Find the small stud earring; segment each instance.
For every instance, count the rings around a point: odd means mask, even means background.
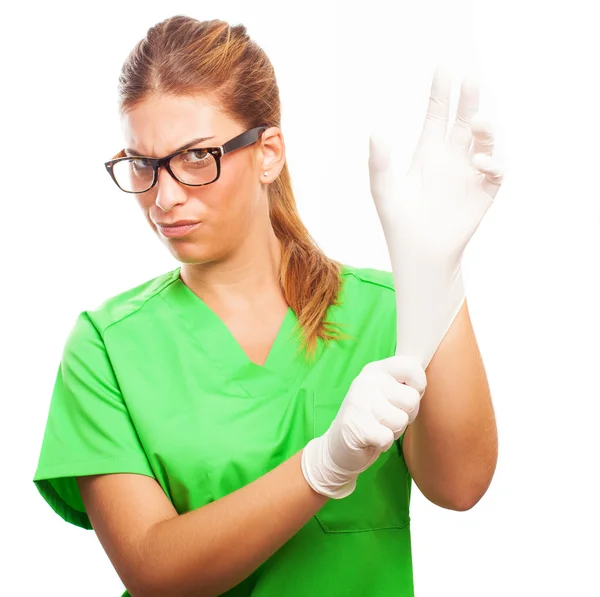
[[[268,174],[268,172],[263,172],[263,176],[267,176]]]

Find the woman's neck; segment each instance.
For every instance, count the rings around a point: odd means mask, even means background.
[[[267,232],[251,236],[225,260],[212,262],[205,264],[183,264],[181,268],[181,277],[184,283],[203,300],[226,305],[234,309],[251,307],[255,304],[264,302],[266,298],[272,299],[274,295],[282,295],[279,279],[281,256],[281,245],[269,223]]]

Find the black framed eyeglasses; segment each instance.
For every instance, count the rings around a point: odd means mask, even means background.
[[[192,148],[180,150],[162,158],[153,158],[142,156],[126,156],[124,149],[104,164],[112,179],[123,192],[138,194],[146,192],[154,186],[158,179],[158,167],[163,166],[176,181],[188,186],[205,186],[218,180],[221,170],[221,164],[220,160],[223,155],[248,146],[256,142],[264,131],[269,128],[266,124],[246,131],[230,140],[221,146],[214,147]]]

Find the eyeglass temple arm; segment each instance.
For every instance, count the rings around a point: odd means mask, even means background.
[[[247,140],[250,134],[246,135],[243,135],[239,138],[233,141],[233,143],[229,142],[222,146],[223,153],[228,153],[234,150],[245,146],[248,142]],[[247,132],[250,133],[255,133],[257,139],[263,132],[270,127],[263,125]],[[126,157],[125,151],[126,150],[122,149],[115,155],[110,159],[116,159],[122,157]]]
[[[223,153],[227,153],[246,146],[251,143],[256,141],[263,132],[270,127],[263,125],[247,131],[241,135],[239,137],[228,142],[222,146]]]

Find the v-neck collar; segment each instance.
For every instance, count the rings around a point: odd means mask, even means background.
[[[179,267],[172,272],[174,280],[162,297],[180,316],[183,323],[187,328],[195,345],[225,373],[231,381],[235,381],[251,394],[267,388],[280,392],[291,387],[303,368],[304,354],[298,353],[299,339],[298,330],[294,330],[298,321],[293,309],[289,306],[263,366],[251,361],[222,319],[197,295],[182,281]]]

